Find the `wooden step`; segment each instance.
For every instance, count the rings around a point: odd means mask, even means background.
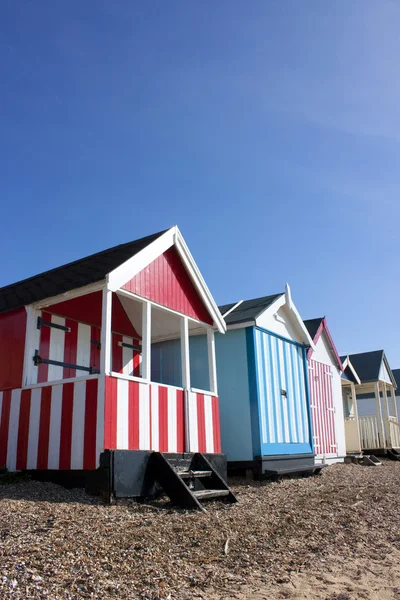
[[[211,499],[212,498],[225,497],[229,495],[230,491],[226,489],[224,490],[213,490],[203,489],[205,490],[192,491],[193,495],[199,500]]]
[[[211,477],[212,473],[212,471],[195,471],[189,470],[187,471],[176,471],[179,476],[183,479],[196,478]]]

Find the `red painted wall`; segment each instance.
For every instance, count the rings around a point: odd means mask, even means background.
[[[25,307],[11,312],[0,315],[0,390],[19,388],[22,386],[22,382],[24,355],[26,327],[27,317]]]
[[[59,303],[46,308],[46,312],[71,319],[86,324],[101,328],[102,302],[102,292],[98,291],[93,293]],[[114,292],[112,302],[112,331],[125,335],[135,337],[139,337],[128,317],[117,295]]]
[[[124,289],[169,308],[206,323],[212,324],[212,320],[193,284],[175,248],[172,247],[154,261],[123,286]]]

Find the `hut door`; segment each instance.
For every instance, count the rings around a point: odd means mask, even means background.
[[[316,455],[328,455],[337,454],[337,444],[335,428],[335,411],[333,397],[333,386],[332,382],[333,376],[330,366],[311,360],[310,363],[310,387],[312,416],[313,422],[314,448]]]

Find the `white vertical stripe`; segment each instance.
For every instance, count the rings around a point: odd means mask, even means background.
[[[40,349],[40,340],[41,330],[37,326],[37,321],[38,317],[42,315],[41,311],[35,310],[32,322],[29,319],[27,322],[27,327],[31,326],[33,328],[31,332],[30,345],[30,353],[27,357],[28,362],[29,360],[29,365],[27,365],[27,384],[34,384],[38,382],[38,366],[35,366],[33,362],[33,356],[35,355],[35,351]]]
[[[298,437],[298,442],[303,444],[304,440],[303,419],[303,409],[304,411],[300,378],[299,373],[299,360],[297,346],[294,349],[293,363],[295,383],[295,399],[297,407],[297,420],[299,436]]]
[[[198,431],[197,408],[197,394],[193,392],[188,392],[189,418],[189,444],[190,442],[189,452],[198,452]]]
[[[177,452],[177,391],[173,388],[168,388],[168,452]]]
[[[132,348],[128,348],[123,346],[122,351],[123,368],[122,370],[123,374],[128,375],[133,375],[134,371],[133,358],[133,352],[134,352]],[[130,337],[123,336],[122,343],[133,344],[133,339]]]
[[[84,437],[85,415],[86,382],[87,381],[79,381],[74,383],[73,407],[72,422],[71,462],[71,469],[83,469]]]
[[[205,422],[206,446],[206,451],[212,453],[214,452],[213,425],[212,408],[212,398],[208,395],[204,395],[204,400]]]
[[[129,380],[118,379],[117,382],[117,449],[129,449],[129,397]]]
[[[151,440],[151,449],[157,451],[159,450],[159,407],[158,394],[159,388],[156,384],[151,384]]]
[[[99,458],[101,453],[104,449],[104,416],[105,394],[105,375],[99,377],[98,382],[97,410],[97,414],[96,433],[96,467],[100,466],[99,465]]]
[[[50,330],[49,358],[59,362],[64,362],[65,331],[51,327]],[[48,367],[48,381],[55,381],[63,379],[63,367],[49,364]],[[65,327],[65,318],[60,317],[55,315],[51,315],[51,322]]]
[[[268,411],[268,418],[269,440],[270,443],[275,443],[276,439],[274,423],[274,418],[273,405],[274,399],[273,392],[272,381],[274,374],[270,372],[270,361],[271,359],[269,347],[269,339],[267,334],[264,334],[265,338],[265,344],[264,348],[265,354],[265,363],[266,388]]]
[[[30,416],[28,437],[27,456],[27,469],[37,469],[37,459],[39,435],[40,417],[42,388],[36,388],[31,390]]]
[[[18,432],[20,408],[21,392],[19,388],[12,391],[11,398],[9,429],[7,456],[7,462],[6,466],[9,471],[16,471],[16,461],[18,437]]]
[[[282,403],[278,380],[279,376],[278,365],[276,353],[276,340],[273,338],[271,338],[271,349],[273,369],[273,373],[271,373],[271,377],[273,382],[274,395],[273,396],[275,405],[276,417],[276,433],[277,443],[283,443],[282,426],[282,416],[281,405]]]
[[[48,463],[48,469],[59,469],[60,438],[61,432],[62,399],[63,385],[52,386],[50,420],[49,444]]]
[[[139,449],[144,450],[150,450],[150,403],[149,401],[150,385],[146,384],[139,384]]]
[[[285,357],[283,343],[282,339],[277,339],[278,349],[278,358],[280,363],[281,383],[281,389],[287,391],[286,381],[285,366]],[[282,405],[283,422],[284,434],[284,443],[290,443],[290,437],[288,415],[287,396],[280,394]]]
[[[77,365],[81,366],[90,367],[90,362],[91,346],[90,342],[91,338],[91,327],[82,323],[78,323],[78,330],[77,353],[77,359],[76,357]],[[76,376],[84,376],[87,372],[78,370],[77,369]]]
[[[297,427],[297,423],[295,409],[295,392],[293,382],[293,364],[292,345],[288,344],[286,354],[288,361],[287,367],[288,375],[287,387],[288,395],[288,400],[290,415],[292,436],[292,440],[295,444],[298,442]]]
[[[257,331],[256,332],[256,348],[258,376],[259,390],[259,404],[261,427],[262,443],[268,443],[267,432],[266,397],[266,377],[265,366],[262,361],[262,350],[265,339],[265,335]]]

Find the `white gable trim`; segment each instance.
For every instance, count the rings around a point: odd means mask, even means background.
[[[347,355],[345,359],[342,363],[343,367],[343,372],[345,371],[348,366],[350,369],[358,385],[361,385],[361,381],[350,360],[349,356]]]
[[[301,318],[291,298],[288,294],[283,294],[279,298],[256,318],[256,324],[257,326],[257,321],[261,315],[274,316],[274,318],[280,308],[285,305],[289,311],[293,323],[300,334],[301,341],[308,346],[315,350],[315,346],[302,319]]]
[[[195,287],[203,301],[217,328],[223,334],[226,330],[226,325],[210,292],[182,236],[177,226],[174,226],[135,255],[107,275],[108,289],[115,291],[119,290],[123,285],[146,267],[167,250],[174,245]]]
[[[108,288],[115,292],[142,270],[156,259],[167,250],[174,245],[175,239],[175,228],[174,226],[135,255],[127,260],[107,275]]]

